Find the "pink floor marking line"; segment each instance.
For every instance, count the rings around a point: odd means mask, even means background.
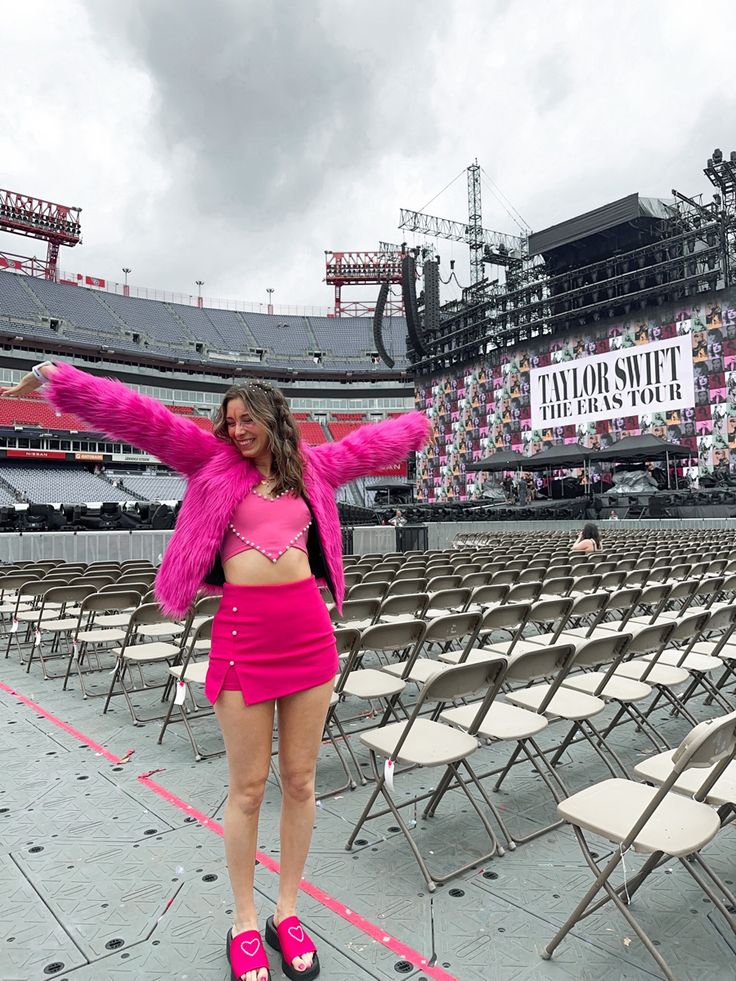
[[[400,957],[422,971],[424,975],[437,981],[457,981],[456,977],[439,966],[429,967],[427,958],[395,938],[306,879],[302,879],[300,889],[332,912],[341,917]],[[121,764],[121,758],[106,749],[69,724],[64,722],[27,697],[0,681],[0,689],[35,711],[68,734],[114,764]],[[224,832],[222,825],[207,816],[150,778],[150,774],[163,771],[154,770],[137,778],[141,784],[171,805],[181,810],[205,827],[222,836]],[[261,865],[278,875],[280,864],[264,853],[256,851],[256,857]]]
[[[69,724],[64,722],[44,709],[35,702],[15,690],[6,684],[0,681],[0,690],[9,694],[45,718],[80,742],[85,744],[112,763],[121,764],[121,759]]]
[[[455,977],[439,966],[429,967],[427,958],[389,934],[306,879],[302,879],[300,889],[331,911],[351,923],[364,933],[390,950],[399,957],[409,962],[427,977],[441,981],[458,981]],[[221,824],[205,815],[161,785],[150,779],[149,775],[143,774],[138,777],[138,781],[165,801],[184,812],[203,826],[223,837],[224,830]],[[280,864],[271,857],[257,850],[256,857],[259,863],[272,872],[279,874]]]

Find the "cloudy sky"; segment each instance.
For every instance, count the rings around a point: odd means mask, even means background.
[[[84,244],[62,253],[63,269],[121,280],[121,266],[132,267],[131,284],[192,293],[202,278],[205,295],[261,302],[273,286],[275,304],[328,306],[332,294],[323,282],[325,249],[375,249],[379,240],[400,242],[399,207],[422,209],[457,175],[462,176],[426,208],[431,213],[463,221],[468,213],[464,169],[476,156],[488,177],[482,189],[485,227],[518,232],[505,204],[492,195],[496,187],[535,231],[633,191],[652,196],[709,191],[701,168],[714,147],[736,149],[736,100],[732,64],[736,3],[713,0],[696,16],[687,0],[619,0],[605,5],[582,0],[431,0],[409,3],[385,0],[26,0],[3,6],[0,119],[0,186],[83,208]],[[460,278],[467,284],[467,248],[441,243],[442,269],[455,257]],[[41,255],[41,245],[0,234],[0,250]]]

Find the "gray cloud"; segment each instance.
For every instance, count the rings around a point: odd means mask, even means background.
[[[245,231],[257,231],[305,212],[345,171],[368,171],[400,129],[404,130],[403,146],[414,147],[413,79],[396,64],[397,34],[411,38],[412,49],[426,47],[431,41],[433,16],[441,7],[437,1],[409,7],[392,3],[276,2],[139,0],[126,4],[122,26],[132,54],[148,74],[154,86],[157,128],[164,152],[174,154],[182,169],[177,194],[190,200],[202,214],[245,222]],[[115,4],[116,44],[120,43],[120,5]],[[424,125],[423,139],[433,138]],[[90,13],[98,4],[89,2]]]

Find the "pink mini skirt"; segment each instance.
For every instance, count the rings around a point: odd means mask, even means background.
[[[285,584],[248,586],[224,584],[221,603],[214,619],[210,655],[205,684],[205,695],[213,705],[222,690],[241,689],[246,705],[276,699],[323,684],[334,678],[338,671],[338,659],[332,622],[314,577],[307,579]]]

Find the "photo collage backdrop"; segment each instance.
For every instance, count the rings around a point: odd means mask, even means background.
[[[605,448],[624,436],[648,433],[690,447],[701,474],[723,468],[736,473],[736,289],[690,299],[687,306],[665,307],[637,318],[589,326],[557,338],[542,339],[495,354],[496,364],[482,359],[435,376],[415,379],[416,406],[431,418],[434,438],[426,449],[417,454],[417,499],[422,501],[471,500],[481,497],[486,480],[502,476],[466,470],[467,464],[502,450],[515,450],[530,456],[551,443],[580,443],[595,450]],[[685,334],[691,335],[693,350],[695,405],[681,410],[611,419],[583,425],[531,430],[529,370]]]

